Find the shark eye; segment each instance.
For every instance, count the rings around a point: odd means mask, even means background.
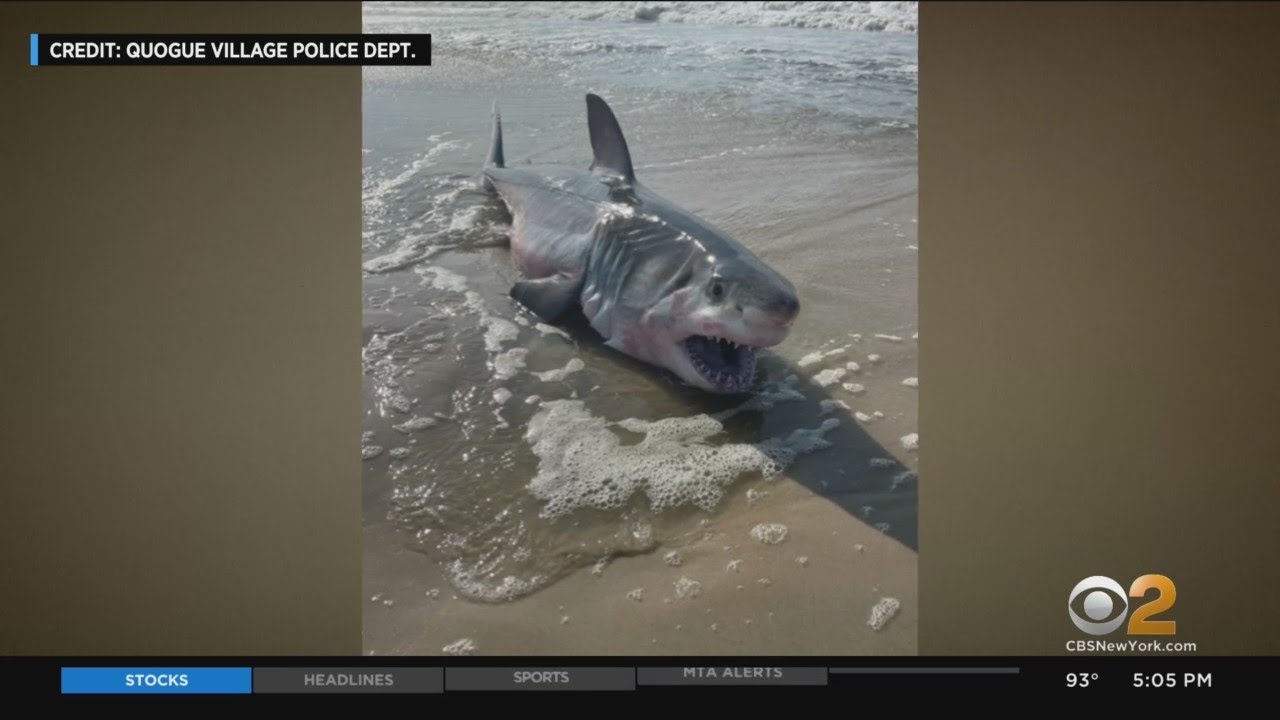
[[[722,283],[717,281],[712,284],[710,291],[713,298],[720,299],[722,296],[723,298],[724,290]]]

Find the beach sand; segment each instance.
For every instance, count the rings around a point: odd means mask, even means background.
[[[474,655],[626,655],[913,655],[917,649],[916,556],[910,550],[797,484],[781,481],[768,488],[769,494],[749,506],[741,494],[724,507],[710,537],[679,548],[680,566],[672,567],[664,558],[666,550],[611,560],[598,575],[586,569],[516,603],[484,604],[458,598],[436,564],[420,553],[404,551],[366,556],[366,573],[378,578],[397,578],[397,584],[382,583],[380,596],[365,609],[365,642],[373,654],[410,655],[437,654],[463,639],[474,643]],[[779,545],[762,545],[749,536],[757,521],[784,524],[789,537]],[[873,607],[884,598],[898,599],[902,609],[877,632],[868,625]],[[701,584],[697,597],[678,597],[675,582],[686,577]],[[640,588],[643,599],[628,597]]]
[[[602,41],[602,23],[506,22],[494,33],[432,20],[421,26],[398,16],[367,31],[436,31],[438,52],[432,68],[370,68],[365,70],[365,409],[364,520],[365,652],[376,655],[462,652],[513,655],[648,654],[915,654],[917,449],[903,439],[918,432],[916,306],[916,140],[913,123],[845,111],[880,102],[881,113],[914,114],[914,84],[894,74],[904,41],[856,32],[618,26]],[[525,436],[529,422],[553,400],[579,400],[587,416],[605,423],[714,415],[742,402],[681,387],[669,377],[601,347],[591,333],[570,327],[567,337],[536,331],[506,295],[516,275],[502,242],[502,207],[474,186],[488,144],[490,103],[502,103],[508,163],[590,164],[583,97],[588,90],[604,94],[619,115],[641,182],[728,232],[791,280],[803,306],[790,338],[761,359],[760,384],[791,384],[801,397],[733,417],[709,443],[754,443],[838,420],[825,436],[832,446],[803,455],[776,478],[749,472],[727,487],[716,507],[654,511],[640,492],[618,511],[582,510],[548,521],[527,487],[541,467]],[[816,58],[774,95],[770,83],[794,71],[789,61],[756,68],[757,58],[793,59],[792,46]],[[897,601],[899,612],[878,631],[867,625],[873,608],[887,597]],[[762,522],[786,525],[786,541],[766,546],[750,536]],[[870,75],[852,90],[836,81],[846,56]],[[527,352],[525,367],[504,378],[495,361],[512,348]],[[552,382],[532,376],[577,359],[584,369]],[[574,51],[583,36],[592,38],[586,49],[563,60],[538,54],[546,46]],[[403,423],[413,417],[430,420],[421,430],[403,432]],[[650,83],[637,76],[646,62],[662,75]],[[510,331],[506,339],[485,336],[496,325]],[[543,44],[518,45],[527,34]]]

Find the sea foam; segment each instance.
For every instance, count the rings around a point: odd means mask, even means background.
[[[720,502],[726,486],[749,472],[772,478],[799,456],[831,445],[823,436],[840,424],[837,419],[827,419],[815,428],[803,428],[756,443],[708,444],[708,440],[724,431],[722,423],[708,414],[648,421],[631,418],[614,423],[591,413],[580,399],[545,401],[529,422],[526,438],[538,460],[538,472],[528,486],[532,494],[545,503],[541,515],[552,519],[585,507],[607,510],[622,508],[634,494],[643,493],[654,510],[690,504],[709,511]],[[617,428],[644,436],[638,443],[625,444]]]

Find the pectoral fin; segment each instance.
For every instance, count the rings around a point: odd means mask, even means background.
[[[567,311],[578,298],[580,282],[561,276],[555,276],[534,280],[527,280],[516,282],[511,291],[511,296],[518,302],[545,322],[553,322]]]

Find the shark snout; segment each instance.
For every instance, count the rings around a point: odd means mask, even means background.
[[[741,315],[743,334],[748,338],[747,343],[757,347],[766,347],[779,344],[786,338],[799,311],[799,304],[795,297],[763,305],[749,306],[743,309]]]
[[[799,298],[793,293],[781,293],[763,309],[780,325],[789,326],[798,315],[800,308]]]

